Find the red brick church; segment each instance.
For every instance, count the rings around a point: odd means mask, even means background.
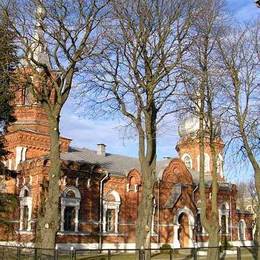
[[[57,235],[57,247],[92,248],[135,248],[135,227],[137,216],[137,210],[142,188],[142,174],[140,170],[138,159],[116,154],[110,154],[105,144],[98,144],[96,150],[70,148],[70,139],[61,137],[60,141],[63,176],[60,181],[60,210],[61,214],[60,229]],[[24,89],[20,89],[16,92],[15,109],[16,122],[10,125],[5,136],[7,150],[11,152],[4,162],[7,168],[16,172],[17,176],[6,180],[1,192],[15,194],[18,201],[17,209],[9,218],[12,228],[7,232],[1,227],[0,243],[32,245],[34,240],[37,212],[43,196],[44,183],[47,179],[49,164],[48,156],[50,139],[48,132],[48,122],[46,114],[41,106],[33,101]],[[198,128],[198,120],[194,117],[188,117],[180,124],[179,131],[180,139],[176,146],[178,158],[167,158],[157,162],[157,181],[153,195],[154,206],[152,220],[152,247],[157,248],[164,244],[169,244],[174,248],[199,246],[206,245],[208,236],[200,222],[200,203],[198,191],[199,167],[199,144],[196,135]],[[249,212],[240,211],[237,207],[236,202],[237,190],[235,185],[225,182],[223,171],[223,142],[219,136],[217,143],[218,160],[219,192],[218,196],[220,232],[222,237],[234,245],[251,244],[253,237],[253,215]],[[205,165],[208,196],[210,196],[211,174],[212,160],[210,155],[209,146],[205,148]]]

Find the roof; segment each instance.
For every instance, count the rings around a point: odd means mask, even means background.
[[[71,161],[81,163],[87,163],[94,164],[98,165],[107,170],[110,174],[118,176],[126,176],[131,170],[135,169],[140,171],[140,166],[139,159],[137,158],[123,155],[107,153],[105,155],[98,155],[96,150],[93,150],[85,148],[77,148],[73,147],[67,152],[61,153],[61,159],[67,161]],[[156,166],[156,172],[159,179],[161,179],[164,171],[171,161],[177,158],[171,158],[167,157],[167,159],[157,161]],[[193,183],[197,185],[199,184],[199,172],[194,170],[190,170],[191,176],[192,174]],[[213,178],[209,175],[205,175],[205,183],[210,186]],[[230,189],[230,183],[223,182],[219,182],[220,187]],[[180,160],[179,158],[176,159]]]
[[[193,181],[195,184],[199,184],[199,180],[200,176],[199,177],[200,173],[199,172],[194,170],[190,170],[191,176],[192,174]],[[211,179],[212,181],[211,175],[209,175],[205,174],[204,179],[205,179],[205,183],[208,185],[212,184],[211,183]]]
[[[96,164],[101,166],[108,170],[112,174],[122,176],[126,176],[130,170],[135,169],[140,170],[140,164],[138,158],[121,155],[108,153],[104,156],[105,155],[98,155],[96,151],[84,148],[83,149],[79,148],[71,148],[69,152],[61,153],[61,160],[75,161],[81,163],[87,163]],[[167,159],[163,160],[157,161],[157,173],[160,178],[163,171],[167,166],[172,159]]]

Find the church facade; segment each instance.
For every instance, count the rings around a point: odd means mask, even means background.
[[[92,248],[134,248],[138,205],[141,197],[142,185],[142,175],[139,164],[138,159],[109,153],[105,144],[98,144],[96,151],[87,149],[79,149],[70,147],[71,139],[60,137],[62,168],[62,177],[60,181],[60,229],[57,235],[57,247]],[[37,213],[44,196],[45,185],[48,180],[49,161],[48,157],[50,140],[48,132],[48,120],[43,108],[28,97],[23,89],[19,89],[16,94],[15,107],[15,112],[16,121],[10,125],[5,136],[7,149],[10,153],[4,162],[7,168],[16,172],[16,177],[11,177],[6,180],[3,192],[15,195],[18,202],[15,212],[8,217],[13,230],[6,231],[5,227],[0,227],[0,243],[33,245],[37,218]],[[167,158],[157,162],[157,180],[153,193],[153,208],[151,238],[152,248],[158,248],[164,244],[169,244],[172,248],[202,246],[207,245],[208,235],[200,223],[199,174],[199,143],[196,134],[198,127],[197,118],[189,117],[181,123],[179,130],[180,139],[176,146],[178,158]],[[220,137],[216,141],[218,159],[218,169],[219,189],[218,198],[220,233],[222,238],[234,245],[248,245],[252,243],[254,224],[253,214],[247,211],[240,211],[237,207],[236,197],[237,193],[236,185],[226,182],[223,173],[223,151],[224,145]],[[208,146],[206,144],[205,155],[205,165],[207,192],[207,199],[211,197],[211,182],[212,160]]]

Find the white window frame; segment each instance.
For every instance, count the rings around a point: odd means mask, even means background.
[[[192,163],[192,159],[190,155],[188,153],[184,153],[186,154],[183,154],[182,158],[181,158],[185,165],[189,170],[191,170],[193,165]],[[187,166],[185,159],[187,156],[189,159],[190,167]]]
[[[246,232],[245,234],[246,230],[246,224],[244,219],[240,219],[238,223],[238,239],[241,241],[245,241],[246,239]],[[243,223],[243,237],[241,240],[240,227],[240,223]]]
[[[22,162],[26,160],[26,155],[27,147],[16,147],[16,151],[15,166],[15,170],[17,169],[18,165]]]
[[[105,198],[109,197],[111,195],[114,197],[114,201],[109,201],[105,199],[103,199],[103,233],[111,233],[106,230],[107,225],[106,220],[106,216],[108,208],[109,209],[114,209],[115,211],[115,222],[114,233],[118,233],[118,232],[119,214],[121,202],[121,199],[119,194],[117,191],[113,190],[105,195]]]
[[[74,232],[77,232],[79,231],[79,212],[80,208],[81,196],[79,189],[73,186],[69,186],[65,188],[62,194],[61,201],[61,216],[60,231],[63,232],[68,232],[66,231],[64,231],[64,227],[65,217],[64,212],[65,214],[65,208],[68,207],[74,207],[75,209],[75,225]],[[67,193],[71,191],[75,194],[75,196],[74,198],[70,198],[66,197]],[[67,231],[69,232],[73,232],[74,231]]]
[[[19,195],[20,205],[20,214],[19,227],[19,231],[31,231],[32,229],[31,225],[32,223],[32,199],[30,190],[27,186],[23,186],[21,190],[20,191]],[[28,226],[26,230],[24,229],[23,225],[24,221],[23,216],[24,218],[24,208],[27,207],[28,207],[28,217],[27,222],[28,220]],[[26,191],[28,192],[28,196],[24,196]]]
[[[224,203],[221,203],[219,210],[219,223],[220,227],[222,223],[221,222],[221,217],[224,216],[225,216],[226,220],[225,218],[226,226],[226,233],[222,235],[228,234],[230,233],[229,230],[229,216],[230,212],[229,205],[227,202],[222,202]],[[225,205],[225,210],[222,209],[222,206]]]

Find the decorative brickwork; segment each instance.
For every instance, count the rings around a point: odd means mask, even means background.
[[[60,231],[57,235],[57,243],[80,247],[97,248],[107,247],[114,248],[128,248],[134,246],[136,231],[135,227],[142,190],[142,174],[139,170],[137,159],[122,156],[107,154],[103,145],[102,153],[86,150],[69,150],[70,139],[61,137],[60,142],[61,152],[67,159],[62,161],[62,177],[60,181],[61,207],[61,222]],[[48,119],[43,109],[37,104],[25,104],[25,100],[19,95],[15,112],[17,121],[9,127],[8,132],[5,136],[6,146],[10,153],[5,163],[9,168],[17,170],[17,177],[6,179],[6,193],[15,194],[19,202],[17,209],[12,215],[6,217],[12,221],[12,231],[8,232],[0,226],[0,240],[5,241],[15,241],[19,243],[28,243],[34,241],[35,224],[37,220],[37,214],[43,201],[48,184],[48,174],[49,164],[48,157],[50,142],[48,131]],[[188,247],[205,244],[208,237],[199,220],[200,205],[198,183],[198,166],[199,146],[198,139],[193,136],[183,136],[176,147],[179,154],[178,158],[158,162],[157,178],[151,198],[154,202],[154,207],[152,219],[151,240],[154,246],[159,247],[163,244],[169,244],[173,247]],[[222,153],[224,145],[220,138],[216,141],[217,153],[219,157],[219,191],[218,195],[220,230],[222,237],[233,243],[251,243],[254,225],[252,213],[237,211],[236,200],[237,193],[236,186],[225,182],[223,175],[222,163],[223,163]],[[208,155],[207,190],[207,198],[211,196],[210,180],[212,167],[212,160],[208,143],[204,152]],[[210,199],[206,205],[210,209]]]

